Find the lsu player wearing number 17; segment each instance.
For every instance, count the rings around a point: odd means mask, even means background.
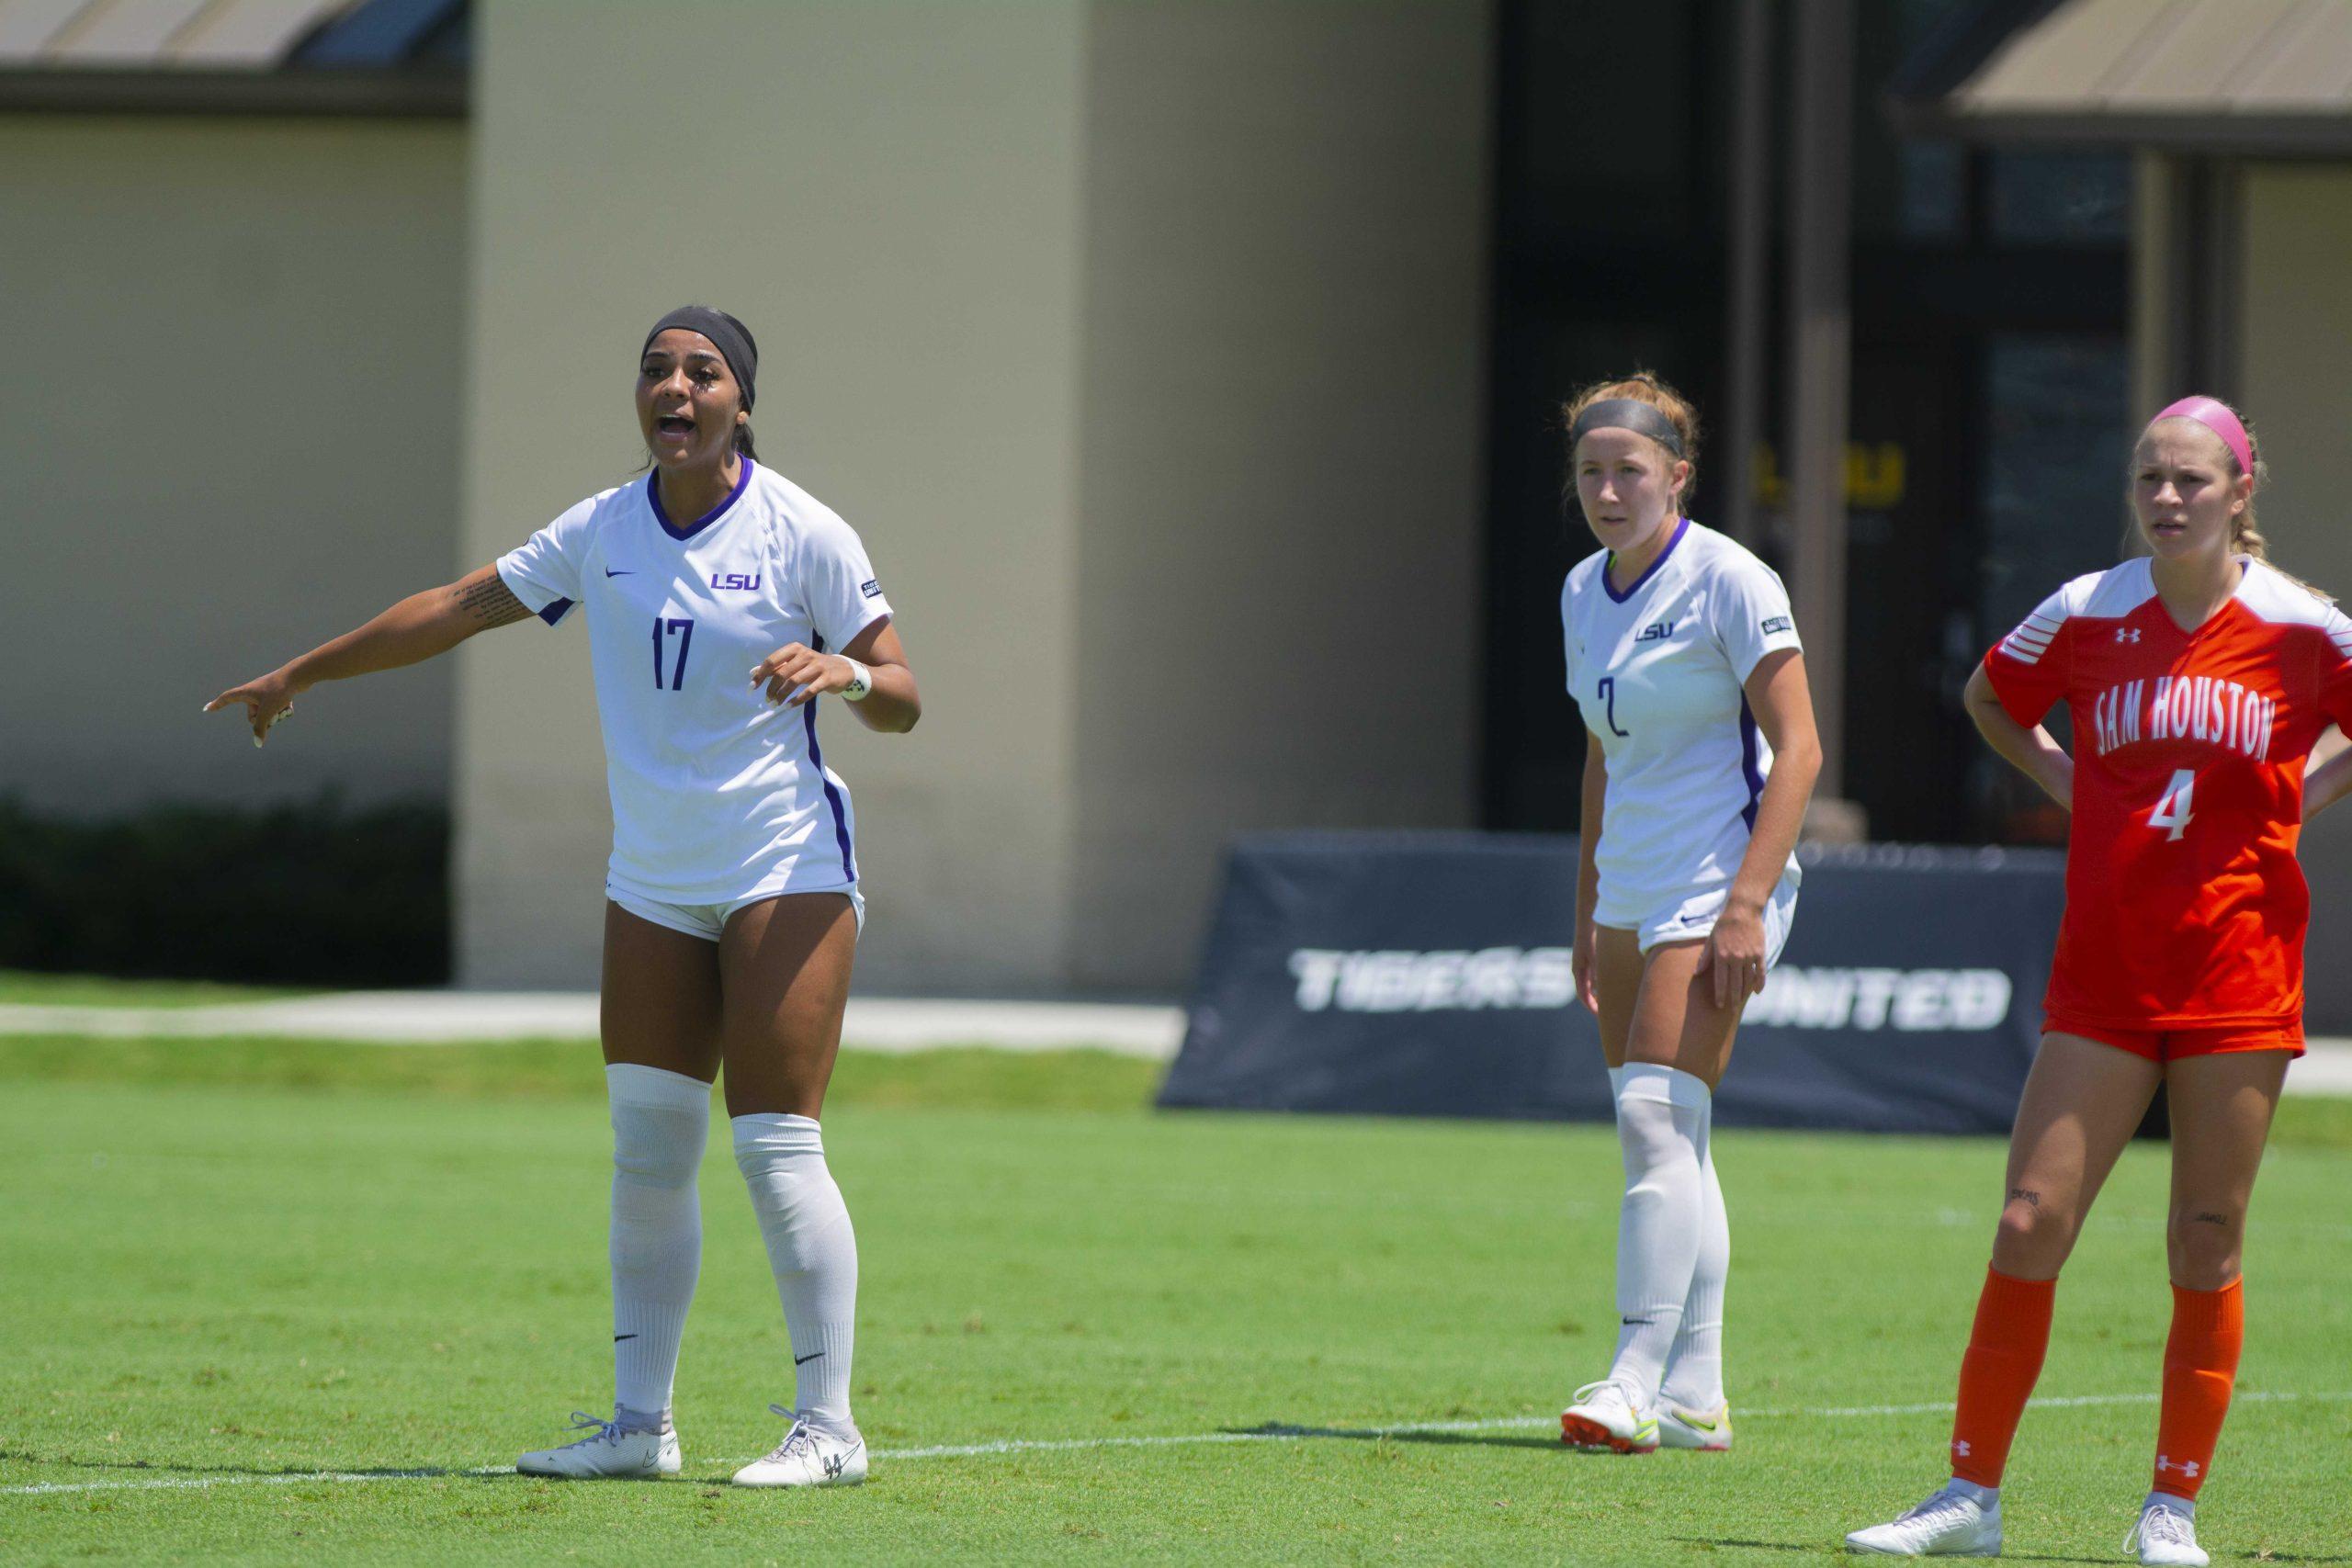
[[[754,457],[757,343],[740,319],[704,305],[667,312],[641,342],[631,394],[650,473],[577,504],[515,549],[449,585],[412,594],[361,626],[212,699],[206,711],[243,710],[257,746],[301,692],[438,656],[482,631],[530,621],[585,625],[604,737],[615,834],[606,880],[600,1026],[613,1128],[610,1245],[615,1417],[573,1415],[580,1439],[521,1456],[522,1473],[580,1479],[675,1476],[684,1463],[672,1410],[676,1365],[703,1252],[698,1191],[714,1081],[723,1071],[731,1136],[787,1319],[796,1395],[783,1443],[733,1477],[744,1486],[843,1486],[864,1480],[869,1464],[850,1408],[858,1254],[846,1204],[827,1162],[820,1119],[838,1043],[864,905],[848,793],[818,748],[818,698],[836,694],[866,729],[902,735],[920,719],[922,703],[890,609],[857,535],[838,516]]]

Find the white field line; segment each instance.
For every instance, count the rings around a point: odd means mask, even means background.
[[[1553,1428],[1557,1416],[1535,1416],[1405,1423],[1278,1427],[1263,1430],[1061,1439],[1002,1439],[976,1443],[874,1450],[876,1461],[903,1461],[1093,1450],[1282,1442],[1333,1438],[1374,1438],[1476,1431]],[[41,1495],[120,1490],[204,1489],[220,1485],[361,1483],[398,1480],[497,1477],[517,1473],[512,1466],[461,1469],[424,1468],[364,1472],[319,1472],[258,1475],[240,1473],[68,1483],[44,1483],[0,1487],[0,1495]],[[1863,1406],[1743,1410],[1742,1421],[1804,1418],[1832,1419],[1951,1413],[1951,1401]],[[2157,1393],[2105,1394],[2033,1399],[2033,1406],[2057,1408],[2157,1404]],[[2233,1396],[2236,1402],[2303,1401],[2352,1404],[2352,1392],[2242,1392]]]

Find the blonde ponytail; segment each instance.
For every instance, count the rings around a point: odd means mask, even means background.
[[[2245,431],[2254,463],[2254,485],[2245,508],[2233,522],[2231,548],[2267,566],[2278,575],[2327,604],[2336,603],[2335,597],[2314,585],[2277,567],[2268,558],[2267,539],[2259,530],[2253,496],[2259,493],[2268,483],[2268,469],[2253,426],[2241,413],[2238,417]],[[2234,454],[2228,454],[2229,464],[2233,472],[2237,468]],[[2222,443],[2227,455],[2227,442]]]

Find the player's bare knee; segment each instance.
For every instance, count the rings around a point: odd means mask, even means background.
[[[2174,1207],[2167,1226],[2168,1262],[2173,1281],[2191,1290],[2219,1290],[2237,1276],[2241,1260],[2244,1222],[2244,1213],[2224,1204],[2190,1202]]]
[[[2070,1252],[2076,1231],[2076,1217],[2068,1208],[2050,1201],[2041,1191],[2030,1186],[2010,1188],[1997,1224],[1994,1251],[1994,1266],[2005,1272],[2040,1279],[2063,1263]]]

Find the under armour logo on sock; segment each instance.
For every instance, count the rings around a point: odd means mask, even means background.
[[[2159,1454],[2155,1468],[2159,1474],[2168,1469],[2179,1471],[2185,1477],[2193,1479],[2198,1475],[2201,1467],[2199,1461],[2173,1461],[2166,1455]]]
[[[1952,1451],[1956,1457],[1964,1458],[1969,1457],[1972,1451],[1970,1443],[1963,1439],[1956,1439],[1952,1445]]]

